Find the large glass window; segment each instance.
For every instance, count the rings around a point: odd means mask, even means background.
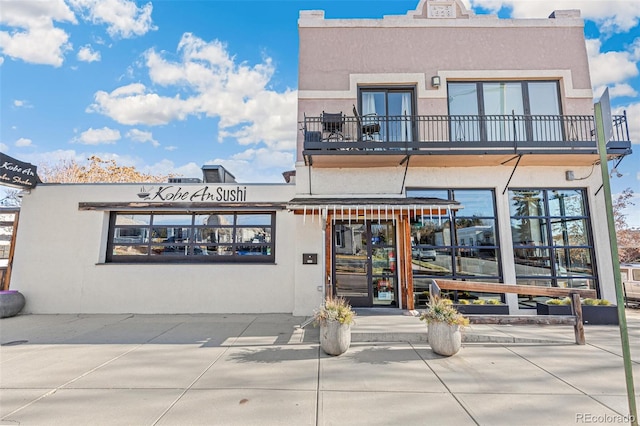
[[[518,82],[452,82],[448,83],[449,113],[451,117],[451,139],[455,141],[557,141],[564,140],[562,126],[558,84],[556,81],[522,81]]]
[[[377,89],[362,89],[360,92],[360,110],[363,117],[374,115],[379,116],[380,126],[380,136],[383,141],[413,141],[413,127],[411,118],[413,114],[414,94],[414,90],[397,88],[389,89]]]
[[[502,277],[500,262],[500,252],[495,209],[495,199],[493,191],[476,189],[436,190],[407,189],[407,197],[429,197],[459,201],[463,208],[448,215],[419,214],[411,224],[412,252],[412,269],[414,285],[414,299],[418,306],[427,301],[423,293],[428,291],[428,286],[433,278],[455,279],[473,281],[500,282]],[[479,295],[465,295],[474,298]]]
[[[509,191],[510,215],[517,284],[553,287],[596,289],[597,278],[594,268],[594,255],[585,194],[582,189],[515,189]]]
[[[214,212],[182,213],[132,213],[114,212],[111,216],[107,257],[107,262],[274,262],[274,213]]]

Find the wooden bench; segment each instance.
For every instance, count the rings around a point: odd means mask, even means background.
[[[473,282],[437,279],[430,285],[430,294],[439,295],[441,290],[455,290],[490,293],[513,294],[523,294],[535,296],[560,297],[567,297],[571,298],[572,315],[465,315],[469,320],[471,324],[480,324],[541,325],[573,325],[576,344],[581,345],[585,344],[584,328],[580,298],[585,297],[596,298],[596,290],[558,288],[479,282]]]

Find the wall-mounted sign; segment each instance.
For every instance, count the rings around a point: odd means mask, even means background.
[[[241,186],[232,187],[228,186],[201,186],[187,187],[172,185],[160,185],[158,186],[142,186],[137,194],[138,198],[148,201],[193,202],[243,202],[247,201],[247,186]]]
[[[37,175],[37,166],[17,160],[3,153],[0,153],[0,184],[21,189],[29,189],[34,188],[37,184],[41,182]]]
[[[318,256],[317,253],[303,253],[303,264],[314,264],[314,265],[318,263],[317,256]]]

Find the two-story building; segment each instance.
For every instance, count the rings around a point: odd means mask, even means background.
[[[424,294],[433,278],[542,286],[595,289],[601,298],[616,300],[599,158],[583,23],[578,11],[556,11],[548,19],[500,19],[494,16],[476,16],[456,0],[421,0],[414,12],[380,19],[325,19],[322,11],[301,11],[299,19],[299,131],[295,179],[283,184],[241,184],[222,168],[205,168],[203,182],[176,181],[163,184],[40,185],[23,198],[11,286],[25,293],[28,313],[125,313],[290,312],[309,316],[328,292],[346,297],[354,306],[418,308],[425,302]],[[612,117],[614,136],[608,147],[609,159],[630,153],[625,116]],[[531,307],[529,298],[513,294],[506,298],[512,312]],[[503,297],[483,294],[476,297]]]
[[[325,277],[328,289],[360,306],[419,307],[426,299],[422,295],[433,278],[542,286],[596,289],[601,298],[616,300],[596,138],[592,94],[582,18],[578,10],[555,11],[546,19],[499,19],[495,16],[476,16],[456,0],[424,0],[405,16],[386,16],[382,19],[325,19],[323,11],[301,11],[299,22],[300,45],[298,114],[302,129],[298,138],[297,197],[318,205],[327,217]],[[614,135],[608,146],[609,159],[629,153],[625,117],[613,117]],[[512,295],[508,301],[512,311],[529,308],[530,297]],[[443,207],[433,199],[446,200]]]

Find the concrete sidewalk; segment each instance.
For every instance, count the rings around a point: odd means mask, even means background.
[[[404,315],[370,315],[361,313],[353,330],[354,342],[347,353],[339,357],[328,357],[318,347],[318,330],[311,326],[301,329],[295,327],[306,319],[283,314],[243,315],[25,315],[0,320],[0,425],[369,425],[416,424],[443,425],[565,425],[589,423],[628,424],[628,409],[618,327],[612,326],[586,326],[587,346],[575,346],[572,326],[472,326],[460,353],[447,359],[433,354],[425,340],[425,326],[417,318]],[[640,312],[627,310],[636,384],[640,381]]]

